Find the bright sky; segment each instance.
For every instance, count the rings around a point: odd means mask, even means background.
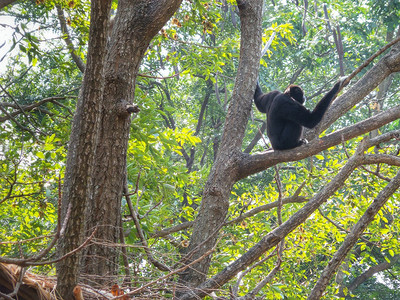
[[[6,16],[0,16],[0,74],[4,72],[6,67],[8,54],[7,56],[7,54],[10,49],[12,45],[12,35],[14,31],[12,27],[16,27],[15,26],[14,18]],[[20,50],[16,47],[13,51],[13,53],[16,53]]]

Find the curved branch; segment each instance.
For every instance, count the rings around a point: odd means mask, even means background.
[[[351,283],[348,287],[348,291],[352,291],[356,290],[359,285],[360,285],[369,278],[373,276],[375,274],[382,271],[386,270],[390,268],[400,259],[400,254],[396,254],[390,261],[390,262],[385,261],[377,265],[370,267],[369,269],[359,276],[353,281]]]
[[[248,211],[244,213],[238,217],[226,222],[224,226],[238,223],[261,212],[269,210],[274,208],[278,206],[278,200],[270,203],[257,207]],[[153,238],[169,236],[167,235],[184,230],[192,227],[194,222],[195,221],[188,221],[169,228],[154,232],[151,237]],[[282,204],[297,203],[302,203],[308,201],[308,199],[304,197],[299,196],[295,194],[291,197],[286,198],[282,200]]]
[[[279,201],[274,201],[274,202],[263,205],[250,210],[245,213],[244,213],[238,217],[226,222],[226,225],[229,225],[238,223],[245,219],[253,216],[261,212],[268,211],[266,210],[271,210],[272,208],[279,207]],[[306,202],[309,200],[305,197],[294,196],[288,198],[282,199],[282,206],[283,204],[296,203],[301,203]]]
[[[40,260],[49,253],[52,248],[53,248],[60,237],[64,234],[71,212],[71,205],[69,205],[68,209],[67,214],[63,222],[62,227],[59,224],[55,234],[52,241],[49,243],[47,247],[34,256],[23,259],[16,259],[4,257],[0,257],[0,263],[15,264],[21,266],[36,265],[43,264],[43,262],[35,263],[36,262]]]
[[[343,83],[343,86],[346,86],[351,80],[353,78],[359,73],[377,57],[380,55],[395,44],[399,42],[400,41],[400,37],[397,37],[397,38],[393,40],[387,44],[370,57],[359,67],[350,74]],[[399,66],[387,66],[390,68],[395,67],[397,71],[392,71],[394,72],[398,72],[399,70]],[[394,54],[388,54],[388,59],[389,57]],[[397,60],[399,59],[394,58]]]
[[[128,193],[128,188],[127,177],[125,177],[125,180],[123,188],[124,189],[123,193],[125,194],[126,201],[127,201],[131,217],[132,217],[135,224],[136,230],[137,228],[137,233],[141,241],[144,250],[150,262],[157,268],[162,271],[171,271],[169,267],[160,262],[155,259],[151,252],[151,251],[150,247],[149,247],[140,224],[140,222],[137,211],[133,207],[132,202]],[[137,184],[138,186],[138,182],[137,180]]]
[[[17,111],[13,112],[6,116],[2,117],[0,117],[0,122],[3,122],[8,120],[12,117],[14,117],[24,112],[30,111],[40,106],[45,103],[50,102],[57,100],[67,99],[65,98],[67,97],[49,97],[28,105],[21,105],[22,110],[15,104],[3,102],[4,103],[0,103],[0,106],[5,107],[9,107],[17,109],[20,109]]]

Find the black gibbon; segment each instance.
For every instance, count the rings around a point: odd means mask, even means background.
[[[282,93],[276,90],[265,94],[263,94],[258,81],[254,95],[255,104],[259,111],[267,114],[267,134],[274,150],[280,150],[291,149],[301,145],[307,143],[306,139],[302,139],[303,127],[313,128],[319,123],[334,97],[338,92],[345,78],[337,82],[334,86],[319,102],[312,112],[303,106],[305,100],[303,90],[298,85],[291,85]]]

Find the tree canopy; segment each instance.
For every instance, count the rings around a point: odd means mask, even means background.
[[[400,65],[400,4],[396,1],[360,0],[234,0],[121,0],[117,1],[55,0],[18,1],[0,0],[0,26],[5,37],[0,44],[0,296],[11,300],[15,293],[24,299],[19,285],[12,287],[5,285],[1,266],[19,265],[21,275],[39,274],[57,281],[57,288],[49,297],[80,300],[75,287],[82,288],[84,299],[96,299],[93,289],[108,299],[125,294],[138,299],[318,299],[398,299],[400,295],[400,274],[399,167],[400,110],[398,89]],[[291,150],[272,151],[266,133],[265,115],[256,110],[252,99],[257,79],[265,92],[284,89],[290,84],[299,84],[306,93],[306,107],[312,110],[323,96],[343,75],[349,78],[317,128],[303,132],[309,143]]]

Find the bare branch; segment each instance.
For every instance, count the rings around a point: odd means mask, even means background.
[[[337,26],[336,29],[333,29],[333,35],[338,55],[340,71],[340,76],[345,76],[344,63],[344,55],[342,42],[340,30],[339,26]]]
[[[187,70],[183,70],[179,72],[169,76],[154,76],[141,73],[140,73],[136,76],[142,77],[154,79],[167,79],[177,77],[181,74]]]
[[[377,57],[380,55],[395,44],[399,42],[400,41],[400,37],[398,37],[395,39],[387,44],[370,57],[359,67],[350,74],[343,83],[343,87],[347,85],[351,80],[367,66]]]
[[[225,225],[228,225],[240,223],[243,220],[253,216],[261,212],[269,210],[278,206],[278,200],[252,209],[249,211],[242,214],[236,218],[226,222]],[[152,235],[153,238],[160,237],[164,237],[170,234],[184,230],[193,226],[194,221],[188,221],[169,228],[158,231],[155,231]],[[283,204],[296,203],[302,203],[308,201],[308,199],[304,197],[300,197],[297,195],[295,195],[281,200]]]
[[[124,282],[128,283],[132,281],[132,279],[130,273],[129,263],[127,249],[126,247],[121,247],[122,257],[123,262],[124,266],[125,277],[124,278]],[[122,225],[122,216],[120,222],[121,226],[119,231],[120,237],[120,242],[121,244],[125,244],[125,242],[124,229]]]
[[[243,152],[246,153],[250,153],[253,148],[254,148],[258,141],[262,138],[263,134],[262,133],[266,130],[267,124],[265,121],[262,124],[261,128],[258,128],[257,132],[253,139],[245,149]]]
[[[351,231],[347,230],[344,228],[339,224],[335,222],[323,213],[322,209],[319,206],[318,210],[322,217],[325,219],[341,231],[346,233],[349,234],[350,232]],[[363,238],[365,237],[360,237],[363,241],[369,244],[373,243],[367,239]]]
[[[64,36],[64,40],[70,53],[73,60],[74,61],[81,72],[84,73],[85,69],[85,64],[82,60],[77,54],[69,34],[66,22],[64,15],[64,13],[60,5],[56,5],[57,12],[60,23],[61,29]]]
[[[238,300],[251,300],[255,299],[255,296],[260,292],[262,288],[272,280],[278,272],[280,268],[280,262],[279,262],[262,281],[258,283],[256,287],[250,292],[244,296],[243,297],[239,297]]]
[[[279,206],[279,201],[275,201],[270,203],[254,208],[249,211],[244,213],[238,217],[229,221],[226,223],[227,225],[236,224],[242,221],[243,220],[253,216],[261,212],[267,211]],[[297,203],[301,203],[306,202],[309,200],[305,197],[293,196],[288,198],[282,199],[282,204]]]
[[[167,274],[157,279],[150,282],[139,288],[135,289],[132,291],[124,295],[112,298],[112,300],[117,299],[121,299],[122,297],[136,294],[142,291],[148,287],[153,285],[158,282],[166,279],[172,276],[185,270],[195,264],[204,259],[213,252],[215,251],[215,247],[211,249],[206,252],[200,257],[190,263]]]
[[[400,45],[397,45],[376,64],[359,80],[348,90],[334,101],[323,118],[320,124],[313,129],[305,131],[305,138],[309,140],[313,139],[321,132],[326,129],[339,118],[361,101],[382,82],[385,78],[394,73],[400,71]],[[358,68],[345,79],[341,87],[341,89],[348,84],[351,80],[377,57],[389,48],[400,41],[400,36],[378,51],[368,59]]]
[[[304,10],[302,24],[302,31],[304,37],[307,33],[306,23],[306,19],[308,8],[308,0],[304,0]]]
[[[18,259],[9,258],[5,257],[0,257],[0,262],[5,263],[20,265],[20,266],[35,265],[44,264],[42,263],[35,263],[37,262],[42,259],[45,255],[47,255],[54,246],[60,237],[64,234],[71,212],[71,205],[69,205],[67,214],[64,220],[62,227],[58,226],[57,227],[57,231],[53,239],[48,245],[47,247],[38,253],[38,254],[28,258]]]
[[[7,298],[5,299],[9,299],[13,300],[15,296],[17,296],[23,280],[26,270],[25,268],[21,268],[19,272],[19,277],[17,282],[12,293],[6,295],[1,293],[0,292],[0,296]],[[17,298],[18,300],[18,297]]]
[[[261,52],[261,58],[266,54],[274,39],[276,34],[275,30],[271,35],[269,39],[263,48]]]
[[[7,110],[0,105],[0,110],[11,120],[19,127],[23,130],[28,131],[32,136],[38,143],[41,143],[37,137],[35,132],[29,128],[23,125],[17,120],[9,113],[8,114]]]
[[[51,97],[43,99],[37,102],[27,105],[21,105],[19,106],[15,104],[9,103],[4,102],[0,103],[0,106],[4,108],[9,107],[14,108],[19,110],[14,112],[13,112],[4,117],[0,117],[0,122],[3,122],[8,120],[24,112],[27,112],[33,110],[38,107],[48,102],[52,102],[56,100],[62,100],[67,98],[65,97],[60,97],[54,96],[56,97]]]
[[[235,298],[236,297],[237,297],[238,290],[244,276],[250,272],[250,271],[264,263],[275,255],[276,255],[277,250],[276,248],[273,252],[261,260],[245,270],[239,274],[238,279],[235,286],[234,287],[232,292]]]
[[[277,257],[277,261],[275,266],[265,278],[260,282],[256,286],[253,290],[242,297],[238,298],[238,300],[250,300],[255,299],[255,297],[261,290],[261,289],[273,279],[280,269],[282,261],[282,256],[284,248],[285,243],[285,239],[282,239],[280,243],[276,246]],[[279,168],[275,166],[275,173],[276,171],[275,179],[277,184],[277,188],[279,193],[278,203],[279,202],[277,209],[277,215],[279,227],[282,223],[281,209],[282,205],[282,186],[279,174]]]
[[[144,250],[150,262],[157,268],[162,271],[170,271],[170,268],[155,259],[152,254],[149,247],[144,235],[142,228],[141,228],[139,219],[137,211],[133,208],[132,202],[128,193],[127,177],[125,176],[124,190],[123,192],[125,195],[126,200],[128,204],[128,206],[136,228]],[[136,185],[136,193],[138,189],[138,184],[140,176],[140,172],[138,178]]]

